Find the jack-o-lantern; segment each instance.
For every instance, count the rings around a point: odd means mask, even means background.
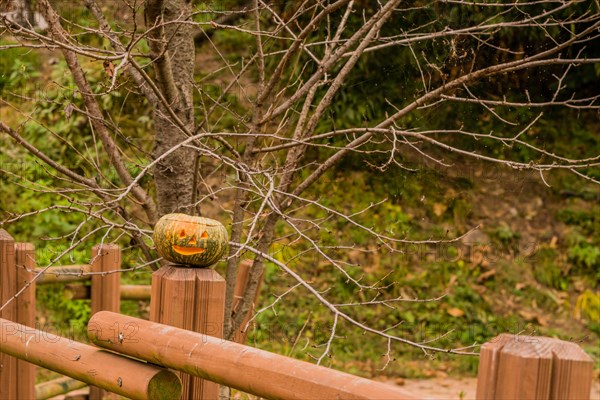
[[[217,262],[227,249],[228,237],[226,229],[220,222],[207,218],[190,216],[185,214],[177,213],[164,215],[155,225],[153,237],[159,255],[165,259],[174,263],[202,267],[207,267]]]

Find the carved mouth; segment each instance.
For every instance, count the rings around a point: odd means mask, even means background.
[[[200,254],[204,252],[205,250],[204,248],[196,247],[187,247],[175,245],[173,245],[173,250],[179,254],[184,255],[191,255]]]

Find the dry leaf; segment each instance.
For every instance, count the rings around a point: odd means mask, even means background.
[[[484,260],[484,256],[481,252],[476,250],[473,253],[471,256],[470,260],[473,266],[476,266],[481,264]]]
[[[536,314],[533,312],[525,310],[519,310],[518,313],[521,317],[527,321],[532,321],[536,319]]]
[[[488,289],[484,286],[480,285],[472,285],[473,290],[475,290],[478,294],[483,295],[487,290]]]
[[[451,277],[447,286],[450,287],[451,287],[456,283],[458,278],[456,274],[453,274]]]
[[[446,372],[440,371],[436,371],[435,373],[435,377],[439,379],[443,379],[448,377],[448,375]],[[443,386],[445,385],[450,386],[450,384],[448,383],[441,383],[439,384]]]
[[[443,215],[447,208],[447,206],[441,203],[434,203],[433,206],[433,211],[435,215],[439,217]]]
[[[66,107],[65,106],[64,111],[66,119],[70,119],[71,116],[73,111],[74,107],[72,103],[68,103]]]
[[[496,274],[496,269],[492,269],[480,275],[477,279],[477,283],[481,283],[488,279],[492,277]]]
[[[114,76],[115,67],[113,63],[110,61],[106,60],[103,62],[103,66],[106,74],[111,78]]]
[[[538,312],[533,311],[521,310],[517,313],[528,322],[536,322],[541,326],[547,326],[548,324],[548,320]]]
[[[451,308],[447,310],[447,313],[452,316],[457,318],[460,317],[464,316],[465,312],[462,310],[458,308]]]

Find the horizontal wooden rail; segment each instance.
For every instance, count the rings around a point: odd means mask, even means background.
[[[74,283],[76,284],[68,284],[64,286],[62,291],[63,293],[63,297],[68,300],[87,300],[91,299],[91,286],[80,284]]]
[[[62,377],[53,380],[41,383],[35,386],[35,392],[36,400],[44,400],[82,388],[88,385],[84,382],[82,382],[69,377]]]
[[[151,285],[120,285],[120,298],[123,300],[149,300],[151,296]],[[91,297],[91,286],[87,286],[82,284],[70,284],[64,286],[63,293],[64,297],[70,300],[89,300]]]
[[[176,374],[168,370],[128,358],[88,345],[19,324],[0,318],[0,352],[5,353],[29,362],[63,374],[83,382],[97,386],[120,395],[135,399],[179,399],[182,389],[180,380]]]
[[[91,275],[87,274],[91,271],[91,265],[84,264],[80,265],[71,265],[52,267],[46,269],[40,268],[36,268],[35,272],[38,273],[44,271],[36,280],[37,284],[63,283],[87,281],[91,279]]]
[[[92,316],[88,325],[88,336],[93,343],[112,350],[238,389],[248,393],[270,399],[375,399],[398,400],[415,398],[405,391],[391,385],[373,381],[302,361],[297,360],[247,346],[206,335],[107,311],[101,311]]]
[[[151,295],[151,285],[121,285],[120,290],[121,299],[126,300],[146,300],[150,299]]]

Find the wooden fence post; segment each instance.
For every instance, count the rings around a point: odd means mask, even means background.
[[[16,289],[20,290],[27,285],[27,287],[19,296],[16,300],[16,317],[15,321],[26,326],[35,326],[36,300],[36,285],[33,279],[36,266],[35,255],[35,247],[30,243],[18,243],[15,245],[16,255]],[[35,365],[23,360],[17,360],[17,398],[22,399],[31,399],[35,398],[35,377],[36,369]]]
[[[0,317],[12,321],[16,319],[16,301],[6,304],[16,293],[15,245],[14,240],[5,230],[0,229],[0,307],[4,307],[0,313]],[[0,400],[12,400],[17,398],[17,359],[0,352]],[[0,347],[1,348],[5,338],[1,338]]]
[[[556,339],[542,337],[502,334],[481,346],[476,398],[480,400],[513,399],[517,400],[526,399],[544,400],[573,399],[589,399],[591,390],[593,361],[577,344]]]
[[[97,245],[92,248],[92,270],[95,274],[92,277],[91,302],[91,311],[92,315],[99,311],[108,311],[119,312],[120,306],[120,272],[112,272],[121,269],[121,254],[120,249],[117,245],[111,244],[105,244],[103,245]],[[96,274],[99,272],[106,272],[106,274]]]
[[[225,297],[225,280],[211,268],[194,268],[168,265],[153,273],[150,315],[150,320],[156,322],[220,338],[223,338],[224,307]],[[219,385],[187,374],[180,374],[183,386],[183,392],[182,399],[189,399],[216,400],[219,396]]]
[[[92,249],[91,271],[94,273],[91,280],[91,316],[100,311],[107,311],[120,312],[120,272],[111,272],[121,269],[121,252],[119,246],[114,244],[95,245]],[[101,399],[106,395],[106,391],[96,387],[90,387],[90,392],[89,396],[90,400],[97,400]],[[96,274],[99,272],[106,272],[106,274]]]

